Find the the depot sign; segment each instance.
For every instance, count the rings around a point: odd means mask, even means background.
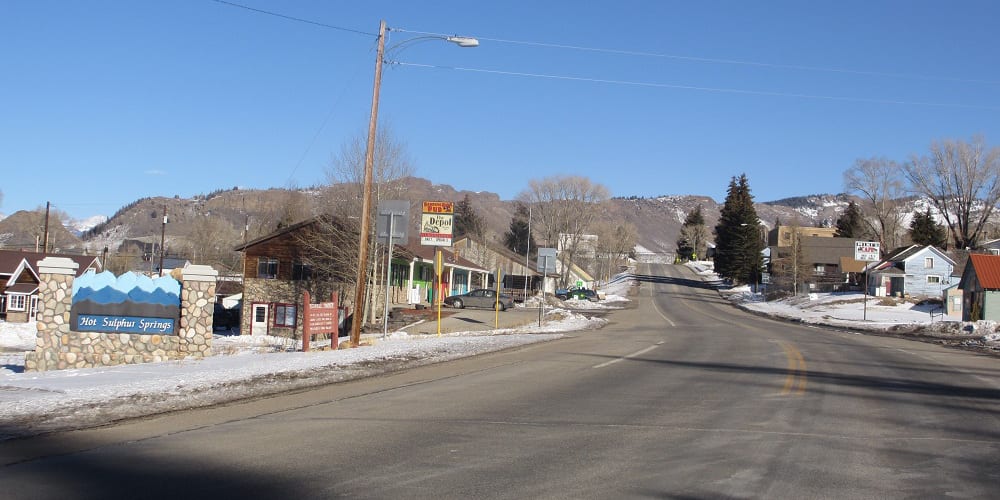
[[[452,242],[453,230],[454,204],[451,202],[424,201],[423,204],[420,235],[421,239],[421,245],[432,246],[450,246]]]
[[[880,261],[880,242],[859,241],[855,241],[855,260],[862,261]]]

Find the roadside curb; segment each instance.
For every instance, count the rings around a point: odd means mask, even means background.
[[[725,299],[733,306],[748,313],[773,320],[810,326],[827,330],[915,341],[981,353],[1000,357],[1000,347],[993,347],[986,344],[985,335],[972,335],[960,338],[954,336],[929,332],[924,327],[909,325],[899,325],[898,328],[910,328],[909,331],[876,330],[816,322],[807,322],[802,319],[764,312],[750,308],[743,304],[729,300],[720,291],[720,296]]]

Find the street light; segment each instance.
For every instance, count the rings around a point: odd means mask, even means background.
[[[380,22],[370,118],[365,160],[363,194],[360,232],[359,237],[359,260],[357,274],[353,321],[350,340],[352,346],[358,346],[360,342],[360,335],[364,312],[364,301],[367,278],[370,214],[370,210],[372,198],[372,187],[374,152],[376,137],[376,129],[382,69],[384,63],[385,41],[387,28],[384,19]],[[433,36],[436,38],[453,43],[461,47],[475,47],[480,44],[476,38],[457,36]]]

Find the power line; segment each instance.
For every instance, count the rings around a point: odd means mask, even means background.
[[[993,111],[1000,111],[1000,107],[980,106],[951,103],[946,103],[867,98],[779,92],[771,91],[761,91],[732,88],[710,87],[609,79],[604,79],[535,73],[495,70],[478,68],[456,67],[393,61],[390,63],[402,66],[429,68],[514,76],[598,83],[684,90],[690,90],[708,92],[797,98],[821,100],[855,102],[882,104],[927,106],[934,107],[946,107]]]
[[[872,76],[930,81],[940,81],[957,83],[1000,84],[998,80],[971,79],[902,73],[884,72],[831,67],[782,64],[743,60],[692,56],[675,54],[592,47],[563,44],[483,37],[475,36],[478,40],[538,47],[543,47],[631,56],[648,57],[706,63],[749,66],[776,69],[782,69]],[[393,28],[393,31],[431,36],[449,36],[451,35]]]
[[[379,35],[375,33],[338,26],[328,24],[310,20],[291,16],[252,7],[224,0],[211,0],[217,3],[277,17],[289,20],[313,25],[336,30],[371,36],[375,37]]]

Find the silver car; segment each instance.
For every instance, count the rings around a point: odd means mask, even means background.
[[[443,301],[446,306],[457,308],[472,307],[491,308],[498,307],[502,311],[514,306],[513,296],[500,293],[498,301],[496,291],[488,289],[476,289],[464,294],[446,297]]]

